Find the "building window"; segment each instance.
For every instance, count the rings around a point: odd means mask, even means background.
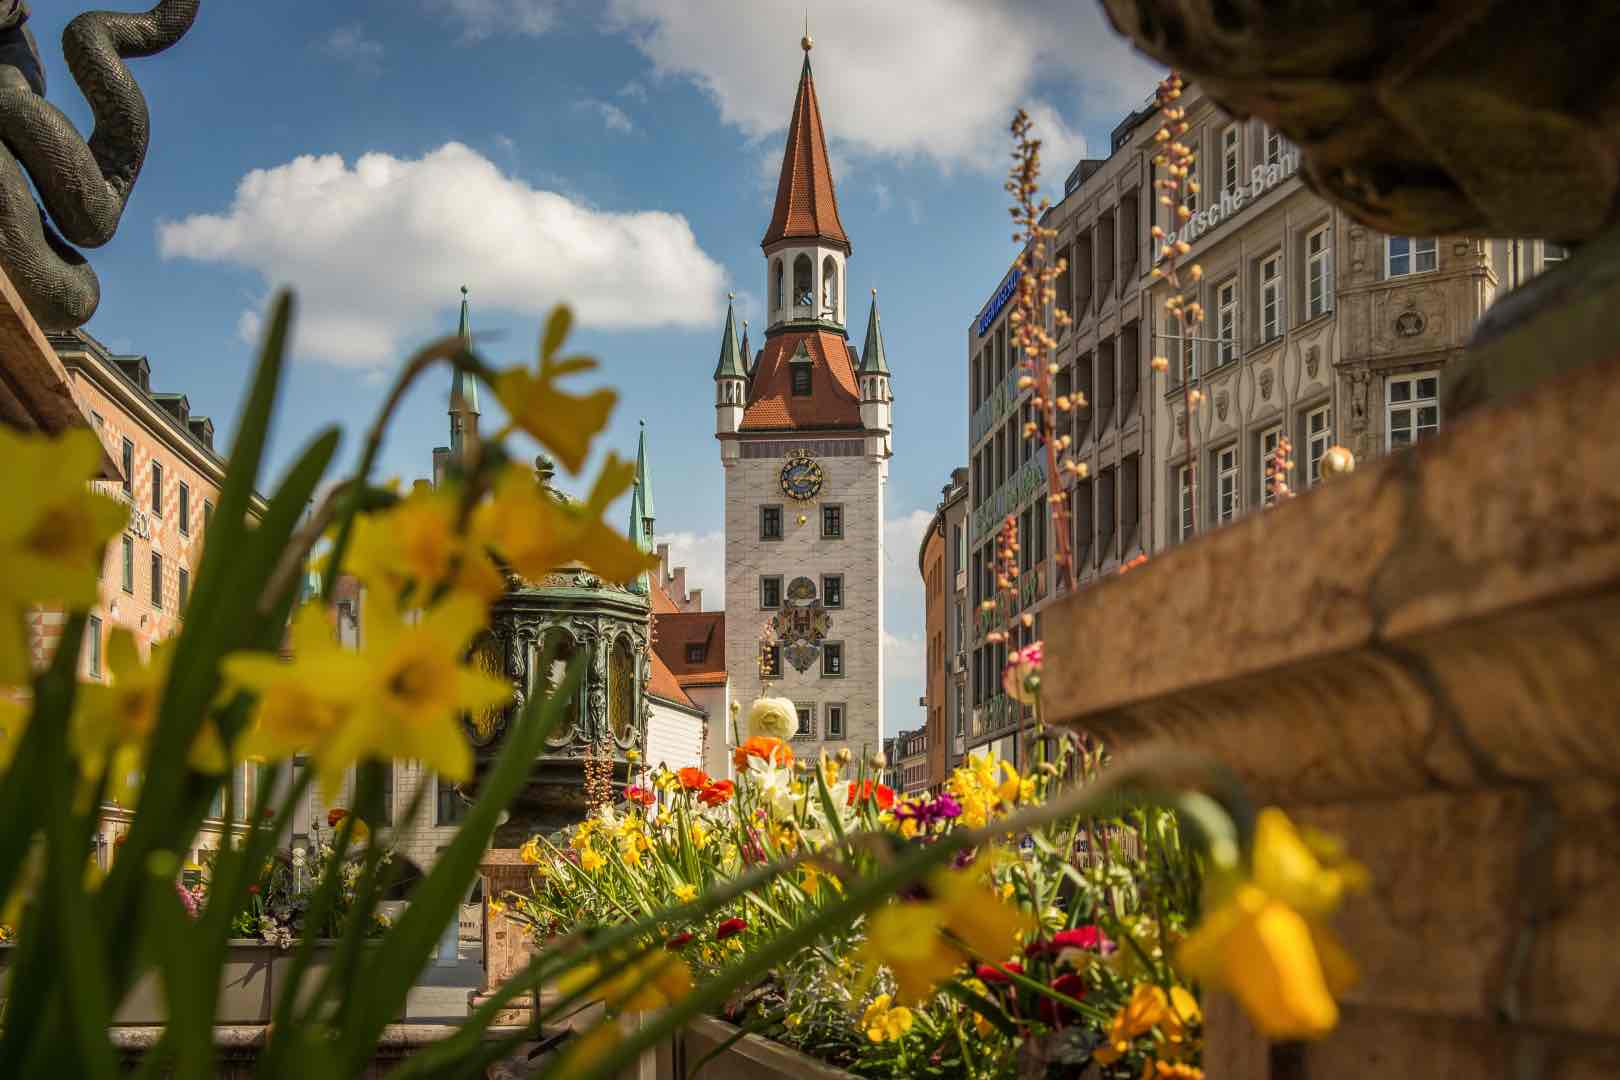
[[[776,609],[781,607],[782,601],[783,578],[778,575],[760,577],[760,608],[765,609]]]
[[[134,446],[131,440],[123,437],[121,461],[123,476],[122,488],[125,495],[132,497],[132,491],[134,464]]]
[[[1332,310],[1333,298],[1331,247],[1329,240],[1329,226],[1325,225],[1309,233],[1306,243],[1307,265],[1307,319],[1314,318]]]
[[[1281,425],[1276,425],[1263,431],[1260,436],[1261,494],[1261,505],[1273,505],[1276,501],[1275,483],[1279,480],[1286,483],[1286,478],[1275,477],[1275,469],[1277,453],[1281,441],[1283,430]]]
[[[187,605],[189,597],[189,568],[181,567],[178,571],[177,583],[178,587],[178,610],[183,613]]]
[[[1192,536],[1195,528],[1194,497],[1195,469],[1189,465],[1183,465],[1177,471],[1177,487],[1180,495],[1177,536],[1179,540],[1186,540]]]
[[[1282,334],[1281,265],[1281,256],[1279,252],[1262,260],[1260,274],[1260,341],[1270,343]]]
[[[843,509],[841,505],[832,504],[822,506],[822,537],[829,539],[842,539],[844,534],[843,525]]]
[[[780,678],[782,670],[781,663],[781,648],[779,644],[768,642],[763,642],[760,649],[760,672],[761,678],[768,679]]]
[[[822,603],[825,608],[841,608],[843,604],[842,594],[843,576],[840,574],[822,575]]]
[[[458,796],[454,784],[442,777],[436,777],[436,808],[435,821],[438,826],[450,826],[460,824],[465,818],[470,806]]]
[[[151,511],[154,516],[162,517],[163,468],[160,462],[153,461],[151,465]]]
[[[1184,200],[1184,204],[1190,212],[1197,212],[1199,205],[1199,194],[1200,157],[1197,144],[1189,146],[1192,152],[1187,167],[1188,171],[1185,180],[1186,192]],[[1172,214],[1171,223],[1168,227],[1171,231],[1178,229],[1179,223]]]
[[[1238,124],[1231,124],[1224,129],[1221,136],[1222,150],[1222,193],[1236,192],[1241,175],[1240,132]]]
[[[783,302],[783,290],[784,270],[782,260],[778,257],[773,263],[772,286],[772,311],[781,309]]]
[[[1216,451],[1217,502],[1216,506],[1218,523],[1227,523],[1235,519],[1239,507],[1237,449],[1235,444]]]
[[[1219,286],[1217,293],[1218,308],[1217,312],[1219,345],[1219,364],[1224,365],[1236,359],[1237,284],[1235,279],[1230,279]]]
[[[800,362],[790,363],[791,381],[791,392],[793,396],[810,396],[812,392],[812,369],[810,363]]]
[[[177,510],[179,519],[178,526],[181,535],[190,536],[190,490],[187,482],[181,481],[178,488],[178,503]]]
[[[797,726],[794,737],[812,738],[814,734],[814,705],[800,703],[795,705],[797,714]]]
[[[102,674],[102,621],[98,616],[90,615],[87,621],[85,649],[87,674],[93,678],[99,678]]]
[[[1265,163],[1269,165],[1280,165],[1283,151],[1283,142],[1281,133],[1267,124],[1262,123],[1262,138]]]
[[[842,739],[846,737],[845,724],[845,705],[839,703],[826,705],[825,739]]]
[[[153,552],[151,556],[151,568],[150,601],[153,606],[160,609],[163,607],[163,562],[161,554]]]
[[[381,800],[380,823],[384,825],[392,825],[394,820],[395,767],[393,761],[386,761],[381,764]]]
[[[126,534],[122,538],[122,587],[125,592],[134,595],[134,542],[132,537]]]
[[[1307,485],[1313,487],[1320,479],[1320,470],[1321,462],[1326,452],[1333,444],[1332,410],[1330,405],[1324,405],[1310,411],[1306,417],[1307,449]]]
[[[1569,256],[1569,249],[1565,245],[1549,241],[1544,241],[1543,248],[1543,268],[1547,267],[1566,260]]]
[[[1392,278],[1437,270],[1437,237],[1388,237],[1387,244],[1386,278]]]
[[[782,540],[782,507],[778,505],[765,505],[760,508],[760,539],[766,541]]]
[[[812,280],[814,269],[809,255],[801,253],[794,260],[794,280],[793,291],[795,306],[814,310],[814,292]]]
[[[1438,372],[1430,371],[1401,376],[1392,376],[1386,381],[1387,449],[1393,449],[1411,444],[1436,432],[1439,426]]]
[[[823,642],[821,651],[822,655],[822,676],[839,677],[844,675],[843,652],[843,646],[841,642]]]
[[[959,737],[965,735],[966,723],[966,696],[962,688],[958,687],[955,696],[956,707],[955,716],[955,735]]]

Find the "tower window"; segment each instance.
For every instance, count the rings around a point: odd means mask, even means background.
[[[706,647],[703,643],[689,643],[686,648],[686,659],[687,663],[701,663],[705,661]]]
[[[774,260],[772,275],[772,310],[779,310],[783,304],[783,290],[784,270],[782,262],[780,258]]]
[[[843,574],[829,574],[822,576],[822,588],[823,606],[829,608],[839,608],[843,607],[842,598]]]
[[[794,261],[794,284],[793,293],[795,306],[813,310],[815,297],[812,279],[813,275],[813,265],[809,256],[801,253]]]
[[[824,258],[822,269],[822,299],[820,317],[838,320],[839,294],[838,271],[836,261],[829,255]]]
[[[812,372],[810,364],[801,362],[791,364],[791,392],[793,396],[812,396]]]
[[[782,540],[782,507],[778,505],[768,505],[760,507],[760,540]]]
[[[838,677],[844,675],[843,654],[843,644],[839,642],[824,642],[822,646],[822,676]]]
[[[841,539],[844,533],[843,516],[843,507],[839,505],[824,505],[822,509],[822,538]]]
[[[782,604],[782,594],[783,578],[778,575],[760,577],[760,607],[767,610],[780,608]]]

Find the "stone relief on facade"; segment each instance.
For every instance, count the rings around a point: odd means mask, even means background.
[[[1307,376],[1313,379],[1317,377],[1320,366],[1321,352],[1319,345],[1311,345],[1306,351],[1305,361]]]
[[[1230,405],[1230,396],[1227,391],[1223,390],[1215,396],[1215,407],[1218,420],[1223,422],[1226,420]]]
[[[1387,353],[1410,348],[1413,342],[1437,342],[1443,334],[1445,299],[1440,289],[1431,286],[1397,290],[1389,290],[1374,296],[1372,301],[1374,310],[1372,349],[1375,353]]]
[[[1348,374],[1350,386],[1351,420],[1351,430],[1358,433],[1366,430],[1368,423],[1368,396],[1370,373],[1364,369],[1352,369]]]
[[[1350,261],[1351,270],[1356,277],[1364,273],[1367,268],[1367,240],[1366,229],[1359,225],[1352,225],[1349,230],[1351,256]]]
[[[1272,393],[1275,376],[1273,371],[1269,368],[1265,368],[1259,373],[1258,380],[1260,394],[1263,401],[1269,401]]]
[[[1187,435],[1187,415],[1184,411],[1176,414],[1175,423],[1176,433],[1178,437],[1184,439]]]
[[[1426,325],[1426,319],[1422,312],[1410,308],[1398,315],[1395,321],[1395,331],[1398,336],[1405,337],[1416,337],[1422,334]]]

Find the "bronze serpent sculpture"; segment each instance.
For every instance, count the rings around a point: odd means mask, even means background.
[[[0,0],[0,263],[41,328],[64,331],[87,323],[99,304],[100,288],[95,272],[73,245],[96,248],[112,239],[146,156],[150,134],[147,102],[123,59],[149,56],[169,48],[190,29],[201,0],[163,0],[144,13],[87,12],[74,18],[63,31],[63,49],[69,70],[92,109],[96,125],[87,143],[64,113],[45,99],[46,80],[36,43],[28,26],[27,0]],[[27,179],[31,177],[44,208],[36,204]]]

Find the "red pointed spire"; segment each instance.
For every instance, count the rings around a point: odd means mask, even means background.
[[[809,61],[807,35],[805,60],[790,123],[772,219],[762,241],[762,247],[767,248],[783,239],[815,239],[841,247],[849,254],[851,247],[840,221],[816,93]]]

